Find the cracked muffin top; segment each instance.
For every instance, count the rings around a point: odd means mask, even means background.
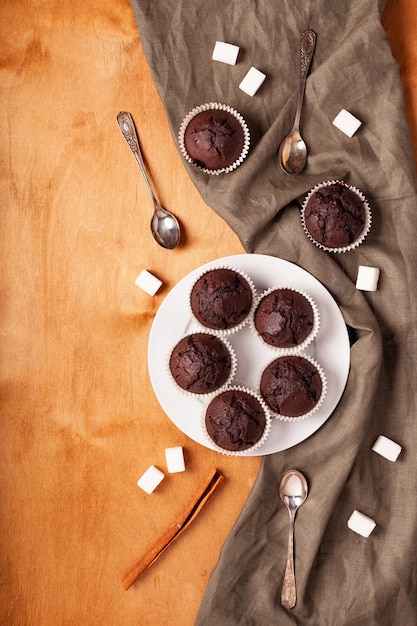
[[[322,393],[323,386],[320,373],[314,364],[304,357],[291,355],[277,358],[268,365],[262,373],[260,385],[260,392],[269,407],[276,413],[288,417],[299,417],[308,413],[314,408],[319,401]]]
[[[259,335],[266,343],[279,348],[291,348],[300,345],[312,332],[314,324],[314,311],[308,299],[301,293],[289,288],[277,288],[264,296],[260,301],[255,311],[254,318],[254,326]]]
[[[366,212],[365,203],[358,194],[341,181],[337,181],[331,184],[322,186],[311,194],[304,209],[304,223],[312,238],[320,244],[328,248],[341,248],[352,245],[361,235],[364,229],[366,220]]]
[[[193,314],[202,325],[215,331],[226,330],[236,327],[245,320],[252,308],[253,296],[251,287],[244,277],[236,271],[226,268],[218,268],[206,271],[196,282],[191,290],[190,303]]]
[[[226,383],[232,370],[232,362],[231,355],[227,347],[220,338],[206,333],[194,333],[183,338],[176,344],[170,356],[169,365],[172,376],[179,387],[191,393],[200,394],[210,393],[219,389]]]
[[[246,450],[257,444],[264,434],[267,422],[265,413],[261,404],[255,396],[243,390],[237,389],[229,389],[218,394],[210,403],[206,411],[205,422],[208,435],[214,443],[225,450],[236,451]]]
[[[191,159],[195,161],[197,165],[212,170],[219,170],[230,166],[238,160],[241,155],[244,144],[244,130],[238,119],[232,113],[222,110],[211,109],[200,112],[193,117],[185,130],[184,137],[184,146]]]

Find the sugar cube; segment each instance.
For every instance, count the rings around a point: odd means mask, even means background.
[[[356,288],[360,290],[369,291],[376,291],[379,278],[380,274],[380,269],[375,267],[368,266],[364,266],[360,265],[358,268],[358,271],[356,283]]]
[[[213,51],[212,56],[212,60],[222,62],[231,65],[235,65],[236,63],[240,48],[238,46],[224,42],[216,41]]]
[[[264,81],[267,76],[256,68],[252,66],[247,73],[241,82],[239,88],[250,96],[254,96],[257,91]]]
[[[171,473],[183,472],[185,470],[185,466],[183,450],[183,446],[176,446],[165,449],[165,454],[168,472]]]
[[[137,482],[137,485],[144,491],[148,494],[151,494],[164,478],[165,477],[164,473],[157,468],[152,464],[144,473]]]
[[[145,269],[143,269],[135,281],[135,284],[146,292],[150,295],[154,296],[162,284],[162,281],[160,280]]]
[[[376,452],[388,460],[392,462],[396,461],[402,449],[401,446],[390,439],[382,435],[379,435],[372,448],[372,450]]]
[[[352,137],[361,125],[363,123],[359,120],[348,111],[343,108],[333,120],[333,125],[343,132],[349,137]]]
[[[354,510],[349,519],[347,523],[348,526],[351,530],[364,537],[369,537],[372,532],[376,526],[376,524],[374,520],[356,510]]]

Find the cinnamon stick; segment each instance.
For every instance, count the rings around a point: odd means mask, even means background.
[[[186,529],[197,516],[210,497],[223,480],[224,476],[216,470],[211,470],[209,475],[200,486],[195,495],[192,499],[182,511],[176,520],[150,549],[132,568],[125,576],[122,581],[123,588],[126,590],[139,578],[144,571],[152,566],[165,551]]]

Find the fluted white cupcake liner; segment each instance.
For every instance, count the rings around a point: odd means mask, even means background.
[[[320,325],[320,315],[317,305],[311,296],[305,291],[286,285],[281,286],[274,286],[267,289],[259,295],[255,304],[250,320],[251,329],[253,333],[262,343],[262,345],[274,352],[277,356],[281,356],[294,354],[298,354],[307,348],[316,337],[319,331]],[[262,300],[271,293],[283,289],[288,290],[299,294],[305,297],[311,305],[313,312],[313,326],[308,336],[298,345],[291,347],[281,347],[275,346],[265,341],[260,334],[255,325],[255,319],[256,311]]]
[[[310,240],[318,247],[326,251],[336,253],[341,253],[350,251],[362,244],[368,234],[371,227],[372,219],[371,209],[368,201],[364,195],[359,189],[340,180],[331,180],[318,184],[308,192],[303,201],[301,211],[301,220],[304,231]],[[305,221],[305,212],[307,204],[311,196],[320,189],[334,184],[341,184],[357,194],[364,204],[365,214],[365,221],[363,229],[361,233],[356,240],[347,246],[341,247],[328,247],[319,242],[312,236],[307,227]]]
[[[321,394],[315,406],[309,411],[299,416],[288,416],[278,413],[264,400],[272,417],[287,422],[298,422],[308,418],[315,414],[320,407],[322,405],[327,392],[327,379],[323,369],[319,363],[315,359],[308,355],[304,354],[294,354],[286,356],[299,356],[308,361],[315,366],[321,378],[322,386]],[[259,375],[258,389],[260,389],[260,383],[263,371],[280,356],[277,356],[263,368]],[[259,392],[263,400],[264,399],[260,391]]]
[[[237,168],[244,160],[249,152],[250,140],[250,135],[248,127],[242,115],[229,105],[211,102],[203,104],[192,109],[185,117],[180,126],[178,137],[179,148],[185,160],[207,174],[214,175],[231,172]],[[189,156],[185,146],[184,140],[185,130],[193,118],[199,113],[212,109],[225,111],[233,115],[238,120],[242,127],[244,135],[244,141],[241,153],[238,159],[230,165],[226,167],[214,170],[202,166]]]
[[[168,379],[169,379],[179,393],[184,396],[205,399],[210,398],[226,388],[233,380],[236,372],[237,364],[237,359],[235,351],[230,343],[225,337],[221,337],[207,329],[202,330],[198,330],[195,332],[189,333],[176,340],[167,353],[165,364]],[[198,393],[187,390],[181,387],[176,381],[170,369],[170,360],[173,351],[180,341],[188,337],[197,334],[204,334],[212,336],[221,341],[229,352],[231,361],[231,369],[229,375],[223,384],[219,387],[205,393]]]
[[[189,295],[189,309],[192,317],[198,326],[203,331],[208,331],[221,337],[223,337],[237,332],[249,323],[253,313],[257,298],[257,294],[255,285],[251,277],[241,270],[231,266],[225,265],[220,265],[216,266],[213,266],[199,274],[191,287]],[[201,323],[197,318],[194,313],[191,306],[191,294],[194,287],[200,278],[212,271],[222,269],[231,270],[235,272],[245,279],[249,286],[252,294],[252,300],[251,307],[246,316],[239,324],[227,329],[214,329]]]
[[[244,386],[235,385],[231,385],[220,391],[214,394],[205,404],[203,408],[200,420],[201,428],[207,443],[207,446],[220,453],[226,456],[247,456],[249,453],[252,457],[254,451],[258,450],[265,442],[269,436],[271,428],[271,422],[270,410],[266,403],[260,394],[251,389]],[[265,428],[262,436],[254,445],[244,450],[238,451],[234,451],[223,448],[215,443],[208,433],[205,420],[206,416],[206,412],[211,401],[216,397],[222,393],[229,390],[232,391],[241,391],[251,395],[258,401],[265,415]]]

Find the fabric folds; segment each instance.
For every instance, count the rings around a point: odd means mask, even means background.
[[[247,159],[233,174],[210,177],[183,162],[202,197],[237,233],[247,252],[275,255],[303,266],[326,286],[338,302],[352,337],[350,372],[347,387],[331,419],[313,436],[292,449],[263,458],[260,474],[214,570],[196,623],[200,625],[265,626],[270,624],[369,625],[413,624],[417,622],[415,545],[417,522],[417,504],[411,495],[417,482],[417,466],[412,446],[417,441],[415,375],[416,358],[416,182],[412,147],[406,119],[400,75],[380,21],[383,2],[375,0],[322,0],[300,3],[283,0],[260,2],[241,0],[204,2],[167,0],[163,3],[131,0],[144,48],[175,139],[182,119],[194,106],[212,101],[227,103],[244,115],[251,132],[251,149]],[[340,178],[362,190],[372,207],[372,229],[364,244],[349,253],[334,255],[319,250],[304,236],[298,208],[306,192],[317,183]],[[316,50],[307,83],[301,129],[309,149],[308,165],[301,175],[290,177],[279,168],[277,157],[278,144],[292,126],[298,83],[300,32],[310,27],[317,33]],[[297,516],[295,542],[298,602],[290,612],[281,607],[279,598],[286,558],[288,515],[277,494],[281,474],[292,466],[302,470],[308,478],[311,494]],[[359,292],[354,285],[359,264],[382,269],[377,292]],[[393,464],[371,451],[374,440],[382,433],[404,447],[399,460]],[[346,522],[355,508],[377,521],[377,528],[367,540],[349,530]],[[237,64],[233,67],[210,60],[216,39],[241,46]],[[360,130],[350,139],[332,125],[332,120],[343,107],[363,121]],[[240,81],[252,65],[268,76],[254,98],[239,90]]]

